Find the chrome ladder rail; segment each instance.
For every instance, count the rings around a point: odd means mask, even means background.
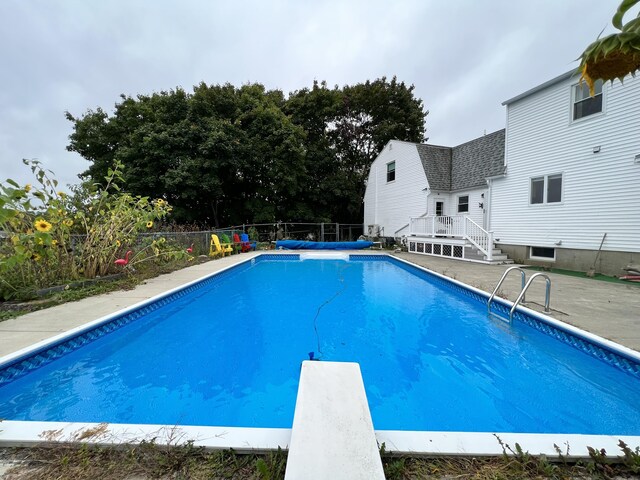
[[[521,267],[514,266],[507,269],[502,276],[500,280],[494,289],[488,300],[487,304],[488,312],[491,313],[490,306],[498,290],[510,272],[514,270],[519,270],[521,274],[521,295],[522,297],[521,302],[524,303],[525,299],[523,293],[525,291],[526,273]]]
[[[532,283],[535,278],[540,276],[545,278],[546,282],[545,307],[545,313],[549,313],[550,309],[549,305],[550,301],[550,296],[551,282],[550,278],[546,274],[539,272],[532,275],[527,283],[514,303],[510,311],[509,320],[511,321],[514,312],[518,305],[524,297],[526,291]]]

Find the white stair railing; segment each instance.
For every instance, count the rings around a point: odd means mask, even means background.
[[[491,261],[493,256],[493,248],[494,244],[493,239],[493,232],[488,232],[468,217],[464,216],[465,222],[465,231],[464,238],[468,240],[486,256],[488,261]]]
[[[438,216],[433,215],[429,216],[415,217],[410,218],[410,235],[437,237],[436,236],[446,237],[463,238],[467,240],[485,255],[488,261],[493,260],[493,232],[489,232],[485,230],[467,216]]]

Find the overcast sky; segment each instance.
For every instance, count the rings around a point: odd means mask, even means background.
[[[356,83],[387,76],[415,85],[415,94],[430,112],[426,121],[429,143],[453,146],[505,127],[505,110],[501,102],[578,66],[575,60],[603,29],[611,33],[610,20],[620,0],[337,0],[222,1],[214,0],[121,0],[0,0],[0,181],[9,177],[22,183],[31,182],[30,173],[20,159],[37,158],[54,171],[61,184],[78,183],[77,174],[89,167],[87,161],[65,149],[72,129],[64,114],[67,110],[76,116],[99,106],[111,113],[120,94],[133,95],[181,87],[188,91],[202,81],[209,84],[258,82],[286,93],[312,85],[314,79],[327,81],[330,86]]]

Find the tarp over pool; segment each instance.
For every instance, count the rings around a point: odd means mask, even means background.
[[[295,241],[297,240],[283,240],[279,241],[276,241],[276,249],[283,249],[294,250],[298,249],[315,250],[349,250],[369,248],[373,245],[373,242],[361,240],[357,241],[333,242]]]

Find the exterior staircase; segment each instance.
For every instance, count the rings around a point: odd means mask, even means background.
[[[498,248],[496,248],[493,238],[493,232],[486,231],[467,216],[422,216],[410,218],[410,234],[405,239],[409,252],[490,264],[509,264],[514,262]]]
[[[483,263],[494,264],[512,264],[515,262],[511,259],[509,259],[507,255],[503,253],[501,249],[497,248],[493,248],[492,253],[492,260],[488,260],[486,255],[470,243],[465,249],[465,259],[471,261]]]

